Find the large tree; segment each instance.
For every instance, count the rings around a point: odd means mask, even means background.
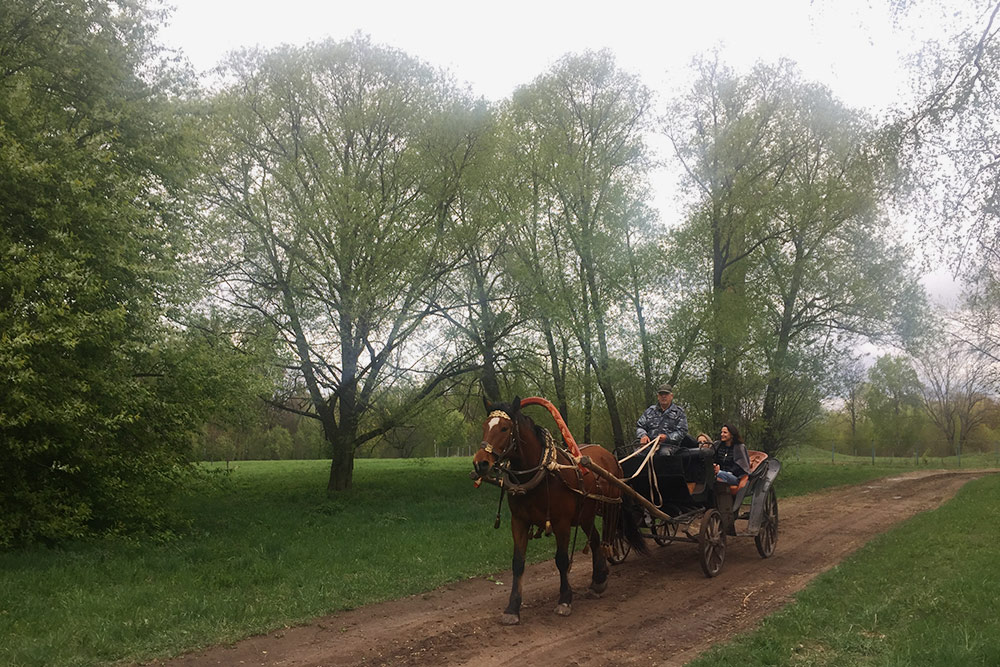
[[[791,69],[787,62],[775,67],[759,65],[748,75],[741,77],[715,59],[699,59],[695,64],[698,77],[691,89],[668,109],[666,131],[685,170],[686,182],[694,193],[689,220],[688,253],[699,257],[708,272],[706,317],[698,318],[696,329],[683,338],[689,341],[703,333],[708,341],[708,378],[711,422],[717,425],[729,420],[737,413],[739,368],[748,353],[751,308],[746,296],[748,268],[763,244],[779,232],[773,225],[773,190],[792,156],[794,148],[781,140],[779,125]]]
[[[515,93],[511,108],[515,127],[538,144],[535,176],[545,204],[531,224],[546,224],[545,236],[559,265],[553,276],[554,298],[566,306],[562,313],[605,400],[616,446],[625,442],[611,371],[613,337],[617,304],[628,295],[620,278],[627,270],[630,228],[635,225],[633,203],[649,166],[643,135],[647,125],[652,95],[635,77],[620,70],[609,52],[565,56],[550,71]]]
[[[228,83],[215,99],[214,127],[206,157],[212,166],[208,203],[210,219],[227,231],[220,296],[268,320],[286,343],[291,369],[302,378],[311,402],[305,414],[320,421],[333,452],[328,488],[333,492],[351,487],[355,449],[399,423],[399,416],[378,415],[373,409],[387,391],[400,390],[405,368],[426,360],[426,356],[408,357],[406,346],[434,310],[442,279],[455,265],[455,244],[449,240],[454,205],[463,175],[478,146],[479,126],[465,99],[433,69],[399,52],[357,36],[349,41],[237,54],[223,68]],[[447,374],[431,372],[415,391],[419,397],[430,394]]]
[[[9,0],[0,7],[0,377],[0,489],[0,546],[38,538],[57,539],[96,530],[123,530],[162,518],[163,492],[188,455],[192,430],[201,426],[215,394],[226,387],[211,370],[219,356],[198,330],[164,325],[166,316],[179,297],[179,258],[187,246],[181,198],[193,163],[183,109],[175,102],[188,93],[181,77],[161,66],[153,41],[157,18],[138,2]]]
[[[779,409],[784,396],[790,392],[784,385],[797,375],[813,373],[808,365],[798,367],[797,360],[808,359],[807,348],[822,340],[829,346],[849,347],[861,340],[875,341],[898,340],[912,335],[922,312],[922,291],[909,264],[909,250],[893,240],[894,231],[882,209],[892,178],[892,150],[881,143],[873,122],[841,105],[826,89],[793,79],[787,80],[787,104],[781,111],[782,136],[793,152],[773,190],[774,236],[764,244],[760,262],[750,273],[765,295],[767,326],[763,342],[767,368],[767,383],[761,412],[763,441],[770,447],[779,447],[797,432],[792,424],[803,420]]]

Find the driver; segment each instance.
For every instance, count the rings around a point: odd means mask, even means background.
[[[657,403],[648,407],[636,422],[636,434],[641,447],[654,440],[661,445],[661,451],[669,450],[665,453],[673,453],[685,440],[689,439],[687,419],[684,410],[678,405],[673,404],[673,388],[667,384],[661,384],[657,391]]]

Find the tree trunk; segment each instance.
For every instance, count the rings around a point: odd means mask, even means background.
[[[331,444],[333,452],[327,489],[328,494],[351,489],[353,481],[354,445],[356,434],[342,432],[338,431],[333,434],[332,440],[328,438]]]
[[[543,315],[540,319],[550,358],[550,366],[556,397],[556,405],[565,423],[569,423],[568,401],[566,387],[566,367],[567,363],[566,356],[560,354],[556,344],[550,321]],[[559,359],[563,360],[561,365]]]
[[[793,330],[794,311],[801,285],[803,269],[803,255],[802,246],[797,240],[795,246],[796,250],[791,281],[783,300],[783,307],[774,354],[772,355],[762,412],[764,427],[762,435],[762,445],[767,452],[769,448],[780,448],[783,435],[776,423],[778,416],[778,403],[781,397],[781,387],[782,379],[786,372],[786,364],[789,346]]]

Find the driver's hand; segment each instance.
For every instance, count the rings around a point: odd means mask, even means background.
[[[666,438],[665,434],[659,434],[657,437],[657,441],[658,443],[662,443]]]
[[[648,443],[650,439],[647,435],[643,435],[640,439],[640,445],[644,445]]]

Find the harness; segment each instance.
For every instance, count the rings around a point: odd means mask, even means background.
[[[580,449],[572,442],[577,455],[557,445],[555,440],[547,429],[538,427],[543,436],[539,464],[524,470],[512,470],[510,466],[513,455],[520,450],[520,423],[502,410],[494,410],[488,414],[487,419],[502,418],[513,424],[508,444],[498,456],[491,443],[483,441],[480,448],[495,457],[494,469],[499,471],[499,481],[486,479],[500,487],[500,495],[494,525],[495,529],[500,527],[503,498],[507,496],[523,496],[535,489],[549,476],[556,476],[566,489],[577,495],[576,508],[577,517],[570,558],[571,563],[575,552],[576,536],[579,529],[579,517],[584,507],[584,501],[590,499],[600,503],[619,504],[623,502],[621,497],[610,497],[599,493],[587,491],[584,476],[585,470],[579,464]],[[550,487],[546,484],[546,517],[544,528],[540,526],[533,537],[538,538],[553,534],[550,518]],[[601,480],[591,473],[589,477],[595,480],[595,489],[601,491]],[[573,471],[574,485],[567,480],[564,471]]]
[[[537,487],[548,474],[556,475],[568,489],[584,498],[613,503],[621,503],[621,498],[612,498],[585,490],[581,471],[574,458],[566,449],[559,447],[551,433],[547,429],[541,428],[543,434],[542,451],[539,463],[535,466],[524,470],[510,470],[510,464],[512,455],[520,449],[519,426],[516,420],[502,410],[496,410],[488,414],[487,420],[498,416],[513,423],[509,444],[499,456],[495,453],[492,444],[483,441],[480,448],[496,457],[495,467],[500,471],[501,479],[499,483],[502,489],[509,495],[523,495]],[[571,486],[560,472],[565,470],[574,470],[577,482],[576,486]],[[565,459],[568,463],[560,463],[559,458]],[[532,476],[525,481],[521,481],[527,475]]]

